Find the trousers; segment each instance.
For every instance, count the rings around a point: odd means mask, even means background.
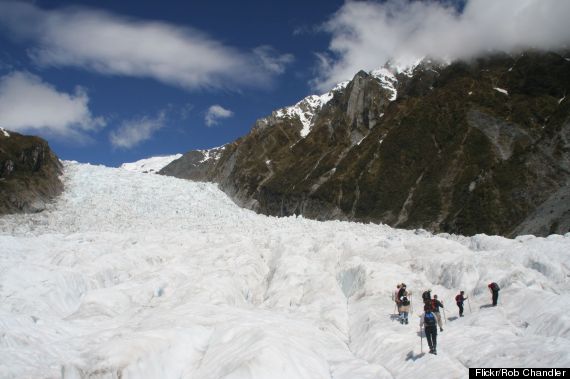
[[[430,327],[427,326],[424,328],[428,344],[430,350],[436,350],[437,346],[437,327],[434,326]]]
[[[496,306],[497,304],[499,293],[498,291],[493,291],[492,294],[492,300],[493,306]]]

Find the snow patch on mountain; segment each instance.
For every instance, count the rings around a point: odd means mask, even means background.
[[[199,163],[204,163],[211,160],[215,161],[219,160],[226,146],[227,145],[221,145],[223,146],[215,147],[210,149],[202,150],[195,150],[203,154],[203,158],[201,159]]]
[[[498,92],[499,92],[508,96],[509,94],[507,90],[497,87],[494,87],[493,89]]]
[[[5,129],[0,127],[0,132],[6,137],[10,137],[10,134]]]
[[[135,162],[121,164],[120,168],[130,171],[142,173],[156,173],[164,167],[173,161],[182,157],[182,154],[174,154],[176,155],[162,156],[152,157],[144,159],[139,160]]]
[[[332,99],[334,90],[321,95],[310,95],[294,105],[280,109],[274,112],[274,116],[278,118],[293,118],[297,117],[303,126],[300,132],[301,137],[305,137],[309,134],[312,127],[314,118],[317,112],[327,103]],[[340,87],[336,86],[339,90]]]
[[[316,115],[322,108],[326,104],[333,98],[334,93],[343,90],[351,81],[344,81],[339,83],[330,91],[321,95],[311,95],[306,97],[294,105],[282,108],[272,113],[275,118],[298,118],[302,124],[302,128],[300,132],[301,137],[304,138],[309,134],[314,124],[314,120]],[[379,80],[381,86],[393,93],[388,100],[394,102],[397,98],[397,91],[396,87],[398,82],[397,75],[401,74],[412,78],[415,69],[424,59],[418,59],[407,65],[399,65],[389,62],[381,68],[369,72],[369,74]],[[427,60],[427,63],[431,64],[431,60]]]
[[[371,75],[380,81],[382,87],[392,92],[391,97],[387,100],[391,101],[395,101],[397,98],[397,91],[396,86],[398,81],[396,77],[393,72],[392,72],[385,67],[370,72]]]

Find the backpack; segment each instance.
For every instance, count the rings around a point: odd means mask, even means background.
[[[425,291],[422,295],[422,298],[424,301],[432,299],[431,298],[431,293],[429,291]]]
[[[433,299],[432,298],[431,303],[432,308],[435,312],[439,312],[439,306],[437,300]]]
[[[500,290],[500,288],[497,283],[494,282],[489,285],[489,287],[490,287],[492,291],[496,292]]]
[[[436,325],[436,320],[435,315],[431,312],[426,312],[424,315],[424,323],[426,327],[435,327]]]
[[[455,298],[455,299],[457,303],[461,303],[463,300],[461,295],[459,293]]]
[[[402,299],[402,305],[406,306],[411,304],[410,303],[410,302],[406,296],[405,295]]]

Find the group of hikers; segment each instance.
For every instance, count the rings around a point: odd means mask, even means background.
[[[437,338],[438,326],[440,332],[443,332],[443,326],[440,309],[444,309],[444,305],[438,298],[438,294],[431,295],[431,288],[422,293],[423,307],[424,312],[420,317],[420,328],[424,329],[425,334],[431,354],[437,355]],[[401,324],[408,324],[408,318],[412,304],[411,300],[412,292],[408,291],[405,283],[401,283],[396,286],[396,290],[394,294],[394,298],[399,315],[398,319]],[[459,310],[459,317],[463,317],[464,309],[463,304],[468,298],[462,289],[455,297],[456,304]],[[487,285],[492,295],[492,306],[497,305],[500,288],[497,283],[493,282]]]

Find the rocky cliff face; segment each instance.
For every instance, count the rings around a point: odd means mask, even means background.
[[[0,128],[0,215],[5,214],[23,212],[38,212],[43,210],[47,202],[60,193],[64,189],[59,177],[62,172],[62,166],[58,159],[49,147],[47,142],[41,138],[21,135],[17,133],[6,131]]]
[[[205,165],[179,165],[176,176],[217,182],[239,204],[265,214],[284,216],[295,214],[318,219],[343,219],[367,222],[380,222],[403,228],[424,228],[432,231],[467,234],[485,233],[511,236],[524,233],[543,235],[568,232],[570,226],[570,97],[570,58],[568,54],[528,52],[517,56],[499,55],[473,61],[439,65],[425,60],[413,69],[401,73],[390,67],[368,73],[360,72],[351,81],[320,97],[310,97],[291,107],[280,110],[259,121],[248,135],[224,147],[218,159]]]

